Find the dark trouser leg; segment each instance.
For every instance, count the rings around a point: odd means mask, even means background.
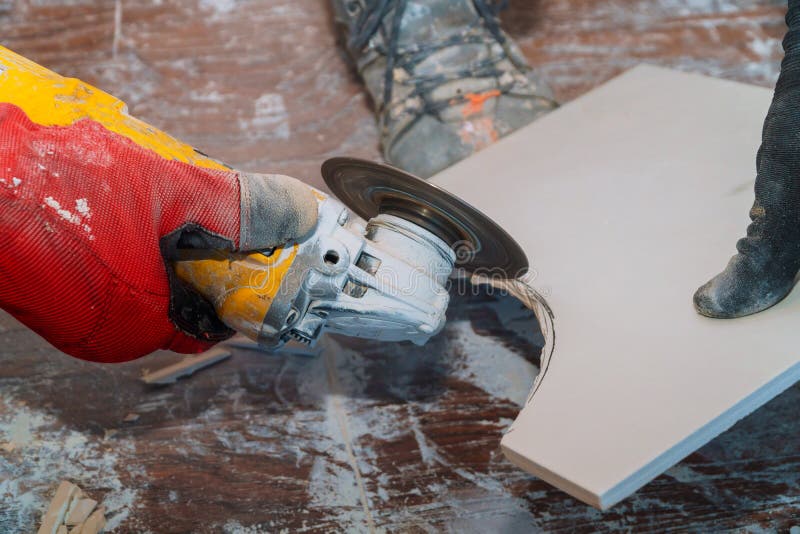
[[[755,201],[750,213],[752,222],[747,231],[747,236],[737,243],[738,254],[733,257],[725,270],[699,289],[694,298],[696,309],[703,315],[718,318],[734,318],[756,313],[772,306],[784,298],[792,289],[800,264],[800,0],[789,0],[789,11],[786,18],[789,30],[783,42],[785,54],[773,101],[764,125],[762,144],[757,157],[757,176],[755,190]]]

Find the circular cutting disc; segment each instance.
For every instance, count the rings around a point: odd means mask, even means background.
[[[510,235],[489,218],[466,202],[431,183],[392,167],[354,158],[334,158],[325,161],[322,167],[322,175],[329,188],[345,205],[366,221],[380,214],[394,215],[412,222],[436,235],[450,246],[456,254],[456,268],[461,268],[471,273],[486,271],[487,276],[498,275],[514,279],[528,270],[528,261],[522,249]]]

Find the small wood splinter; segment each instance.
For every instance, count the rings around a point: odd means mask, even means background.
[[[231,353],[228,349],[221,348],[214,348],[196,356],[189,356],[178,362],[156,371],[146,373],[141,379],[145,383],[153,385],[166,385],[174,383],[180,378],[189,376],[200,370],[215,364],[230,357]]]

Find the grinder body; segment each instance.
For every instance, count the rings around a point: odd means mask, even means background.
[[[455,263],[455,255],[447,244],[431,233],[403,219],[382,214],[366,222],[353,216],[345,206],[334,198],[320,193],[318,197],[318,224],[311,234],[282,248],[245,255],[217,252],[198,257],[191,252],[174,264],[177,275],[212,303],[219,316],[227,325],[266,346],[277,346],[290,339],[312,344],[324,330],[351,336],[388,341],[410,341],[422,345],[442,328],[449,299],[446,283]]]

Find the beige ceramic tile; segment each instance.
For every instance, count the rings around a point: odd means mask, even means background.
[[[723,268],[747,225],[761,128],[772,94],[765,89],[642,65],[437,176],[436,181],[486,212],[515,236],[526,251],[533,267],[532,287],[545,296],[553,314],[549,364],[529,402],[501,443],[512,462],[592,505],[606,508],[626,497],[799,379],[800,290],[775,308],[757,316],[728,322],[702,318],[695,313],[691,298],[696,287]]]

